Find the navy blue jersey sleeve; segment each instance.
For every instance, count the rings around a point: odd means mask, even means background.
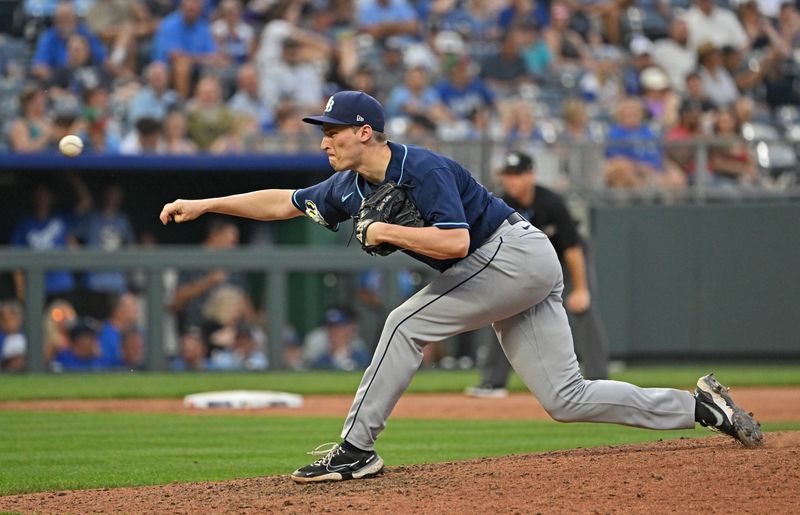
[[[317,223],[333,231],[338,231],[339,223],[349,218],[342,205],[335,196],[334,191],[337,176],[333,175],[326,180],[311,187],[296,190],[292,195],[292,201],[296,208]]]
[[[436,227],[444,229],[453,228],[469,228],[460,194],[460,188],[454,174],[445,168],[434,168],[423,175],[421,187],[412,190],[412,197],[426,222]]]

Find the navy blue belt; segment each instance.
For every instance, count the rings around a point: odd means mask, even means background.
[[[513,225],[519,222],[526,221],[527,223],[527,221],[522,215],[517,212],[513,212],[513,213],[509,215],[506,219],[506,220],[509,224]]]

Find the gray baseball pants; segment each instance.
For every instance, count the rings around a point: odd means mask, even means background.
[[[566,313],[562,303],[563,280],[561,268],[554,249],[545,235],[527,222],[504,223],[480,248],[453,266],[393,311],[388,317],[370,365],[365,372],[342,431],[342,438],[363,450],[371,450],[387,419],[421,364],[423,346],[491,323],[505,353],[514,369],[552,418],[565,422],[607,422],[654,429],[694,428],[694,398],[688,391],[662,388],[643,388],[617,381],[586,381],[580,373]]]
[[[596,288],[596,279],[592,255],[588,245],[582,243],[585,259],[586,275],[592,297],[592,301],[588,310],[580,314],[569,313],[569,321],[572,331],[574,345],[583,365],[584,376],[588,379],[607,379],[609,363],[607,336],[602,321],[595,296]],[[506,387],[511,370],[511,366],[501,347],[493,341],[489,341],[485,363],[482,369],[482,377],[481,384],[496,387]],[[565,274],[567,292],[571,285],[568,280],[570,275]],[[562,267],[562,274],[566,267]]]

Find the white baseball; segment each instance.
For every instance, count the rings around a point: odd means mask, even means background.
[[[61,153],[68,157],[74,157],[80,154],[83,149],[83,143],[80,137],[76,135],[67,135],[60,140],[58,146]]]

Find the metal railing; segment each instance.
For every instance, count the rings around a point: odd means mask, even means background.
[[[26,362],[28,371],[45,371],[47,365],[44,360],[42,318],[45,307],[45,273],[49,270],[84,270],[111,269],[144,270],[148,279],[145,293],[147,324],[146,332],[147,344],[147,370],[165,370],[166,366],[163,344],[163,336],[166,302],[162,278],[164,271],[171,268],[183,270],[214,269],[260,272],[264,274],[263,305],[267,307],[265,323],[269,339],[268,355],[272,368],[282,368],[284,333],[287,323],[288,274],[292,272],[350,272],[373,268],[395,270],[412,268],[423,270],[423,266],[400,254],[379,258],[367,255],[356,248],[341,248],[302,246],[293,246],[217,251],[202,250],[196,247],[174,247],[147,250],[122,250],[111,253],[98,250],[34,251],[7,249],[0,250],[0,271],[22,270],[25,275],[24,323],[28,345]],[[396,306],[399,296],[394,281],[386,281],[388,299]],[[426,274],[433,273],[425,269]]]

